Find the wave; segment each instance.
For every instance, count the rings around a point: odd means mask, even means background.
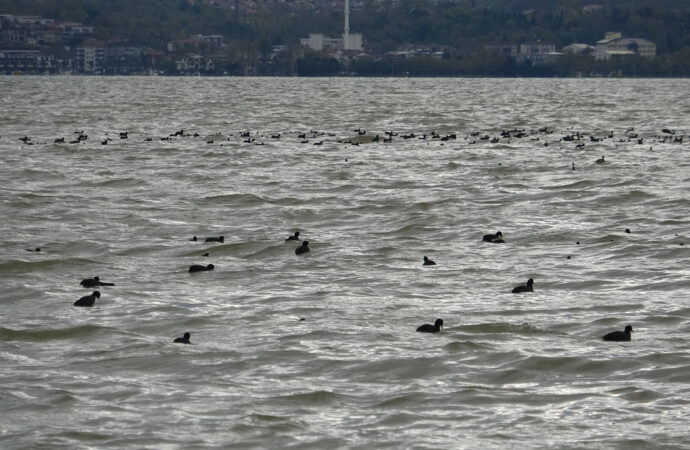
[[[308,405],[320,405],[336,403],[347,397],[344,395],[335,393],[330,391],[322,390],[313,391],[285,395],[275,398],[276,401],[281,402],[285,401],[291,403],[295,402],[299,404]]]
[[[454,327],[454,331],[456,329],[475,334],[494,334],[507,333],[521,335],[546,334],[544,335],[561,334],[551,330],[539,328],[528,323],[516,324],[504,323],[487,323],[472,325],[466,325]]]
[[[35,261],[15,260],[11,260],[0,263],[0,274],[8,274],[43,271],[61,268],[67,265],[76,266],[82,266],[100,264],[100,261],[83,258],[67,257],[64,259],[52,259]]]
[[[196,203],[200,206],[222,206],[227,207],[229,206],[245,208],[254,207],[265,204],[291,206],[296,206],[310,204],[312,200],[308,199],[301,199],[293,197],[283,197],[278,199],[274,199],[253,194],[241,193],[236,194],[221,194],[203,197]],[[338,197],[332,197],[334,200]]]
[[[105,179],[101,181],[97,180],[84,180],[73,184],[72,187],[98,188],[109,187],[124,187],[128,188],[149,186],[149,182],[142,178],[127,177],[123,178]]]
[[[83,325],[68,328],[50,329],[30,329],[18,330],[0,327],[0,340],[5,341],[21,341],[44,342],[56,340],[62,340],[78,338],[91,338],[98,335],[111,333],[113,329],[109,327],[90,325]]]

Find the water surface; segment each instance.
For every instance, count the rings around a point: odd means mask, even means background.
[[[688,224],[690,177],[688,80],[402,79],[216,79],[196,78],[0,77],[0,342],[0,445],[4,448],[547,448],[687,448],[690,403]],[[71,303],[93,290],[79,287],[80,280],[94,275],[111,282],[93,308],[74,308]],[[632,324],[632,343],[602,342],[601,335]],[[311,245],[310,255],[299,258],[286,238],[297,230]],[[416,334],[416,326],[444,318],[444,333]],[[535,293],[514,295],[511,288],[533,277]],[[502,230],[506,244],[483,243],[481,235]],[[189,241],[194,236],[225,236],[223,244]],[[212,264],[213,272],[188,274],[190,264]],[[185,332],[191,332],[193,346],[171,343]],[[423,255],[437,261],[436,267],[422,267]],[[70,145],[81,133],[89,138]]]

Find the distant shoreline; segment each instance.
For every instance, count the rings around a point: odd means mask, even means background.
[[[126,75],[120,74],[112,75],[100,74],[96,75],[86,74],[38,74],[28,73],[14,74],[0,73],[0,76],[7,77],[68,77],[91,78],[127,78],[131,77],[150,78],[160,77],[165,78],[244,78],[248,79],[255,78],[290,78],[313,79],[348,78],[363,78],[426,79],[430,78],[447,79],[457,78],[458,79],[485,79],[489,78],[496,79],[690,79],[690,76],[667,76],[615,75],[592,75],[570,76],[515,76],[507,75],[503,76],[495,75],[390,75],[386,76],[380,75],[339,75],[321,76],[287,75],[261,75],[253,76],[231,75],[164,75],[160,74],[156,75],[136,74]]]

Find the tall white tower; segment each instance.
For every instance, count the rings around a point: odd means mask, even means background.
[[[344,46],[344,50],[350,50],[350,46],[349,23],[349,0],[345,0],[345,16],[344,31],[343,42]]]

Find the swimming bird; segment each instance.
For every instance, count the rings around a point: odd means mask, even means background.
[[[533,292],[533,279],[531,278],[527,281],[526,285],[521,285],[514,288],[513,287],[512,293]]]
[[[298,255],[310,252],[310,248],[308,247],[309,241],[303,241],[301,246],[296,248],[295,250],[295,254]]]
[[[101,297],[100,296],[100,292],[99,291],[95,291],[90,295],[81,297],[80,299],[74,302],[74,306],[83,307],[92,307],[94,304],[96,299]]]
[[[499,231],[494,234],[487,234],[483,236],[482,241],[496,243],[503,243],[505,242],[502,237],[502,233],[503,232]]]
[[[218,242],[223,243],[224,241],[224,236],[220,236],[216,237],[207,237],[205,240],[205,242]]]
[[[178,337],[174,339],[173,343],[191,344],[190,339],[191,336],[189,332],[185,332],[183,336],[184,337]]]
[[[421,332],[436,333],[441,331],[444,322],[441,318],[437,319],[433,325],[429,324],[424,324],[420,326],[416,329],[417,332]]]
[[[603,336],[603,341],[631,341],[631,333],[633,330],[631,325],[627,325],[624,331],[614,331]]]
[[[436,262],[432,260],[428,259],[428,257],[426,256],[424,256],[424,260],[423,265],[425,266],[436,265]]]
[[[191,273],[198,272],[206,271],[210,271],[214,270],[214,266],[213,264],[209,264],[206,266],[195,264],[190,266],[188,271]]]
[[[596,160],[595,163],[600,164],[606,163],[605,162],[605,158],[604,154],[601,158]]]
[[[26,249],[26,251],[33,252],[39,252],[42,250],[38,247],[34,249]]]
[[[192,241],[198,241],[198,240],[197,236],[194,236],[190,239],[188,240]]]
[[[293,235],[285,239],[285,241],[299,241],[299,235],[300,235],[299,231],[295,231]]]
[[[80,282],[80,285],[86,288],[98,286],[116,286],[114,285],[116,284],[112,283],[101,282],[98,276],[95,276],[97,277],[84,279]]]

